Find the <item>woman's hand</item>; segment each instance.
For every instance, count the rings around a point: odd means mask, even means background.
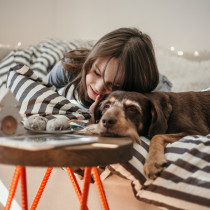
[[[101,96],[102,95],[98,95],[96,98],[95,102],[89,107],[89,110],[90,114],[94,114],[94,110],[97,103],[98,103]]]

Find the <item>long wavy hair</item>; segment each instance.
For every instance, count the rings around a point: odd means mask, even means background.
[[[89,72],[94,62],[99,58],[105,57],[118,59],[118,69],[117,74],[114,80],[122,81],[122,85],[118,89],[129,91],[134,91],[144,93],[146,93],[154,90],[158,84],[159,80],[159,74],[155,56],[155,54],[151,38],[146,34],[142,32],[135,28],[120,28],[105,35],[97,41],[91,50],[87,49],[77,49],[68,53],[63,57],[70,59],[70,62],[65,62],[66,58],[62,60],[64,68],[68,71],[71,76],[71,81],[68,86],[74,85],[73,94],[74,99],[77,93],[79,99],[85,107],[89,107],[93,102],[89,97],[87,93],[86,80],[86,76]]]

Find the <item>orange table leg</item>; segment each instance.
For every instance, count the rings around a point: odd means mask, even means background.
[[[21,171],[20,173],[21,168],[20,166],[16,166],[16,167],[13,177],[10,188],[9,193],[8,199],[5,207],[4,210],[9,210],[13,199],[15,194],[16,190],[20,175]]]
[[[91,176],[91,168],[87,167],[85,168],[84,181],[83,191],[80,203],[81,203],[80,210],[85,210],[86,208],[88,195],[89,187]]]
[[[21,185],[21,202],[22,210],[28,210],[28,206],[27,195],[27,191],[26,176],[26,169],[25,167],[21,167],[20,173]]]
[[[96,183],[102,204],[104,210],[109,210],[109,208],[105,194],[102,183],[101,182],[99,173],[97,168],[95,167],[89,168],[91,167],[86,167],[85,169],[84,182],[83,190],[82,194],[81,191],[73,171],[71,168],[67,167],[67,171],[71,180],[77,195],[80,201],[80,210],[88,210],[87,205],[87,203],[89,188],[91,177],[91,169],[93,173],[93,177]],[[21,205],[23,210],[27,210],[28,209],[27,202],[27,192],[26,175],[26,171],[25,167],[17,166],[16,167],[12,181],[10,188],[9,193],[8,199],[5,207],[4,210],[9,210],[11,206],[12,201],[14,197],[19,179],[20,177],[21,179]],[[30,210],[34,210],[37,206],[43,192],[48,180],[53,168],[48,168],[43,179],[30,209]]]
[[[93,176],[93,177],[96,183],[98,190],[102,205],[104,210],[109,210],[109,208],[105,194],[103,186],[101,182],[100,176],[97,168],[95,167],[92,168]]]
[[[81,190],[75,176],[73,171],[72,168],[67,167],[66,169],[71,181],[75,191],[79,200],[80,201],[81,201],[82,195]],[[87,205],[85,209],[88,210],[88,209]]]
[[[48,168],[43,179],[41,184],[37,193],[30,209],[31,210],[37,209],[36,208],[43,192],[48,180],[53,168]]]

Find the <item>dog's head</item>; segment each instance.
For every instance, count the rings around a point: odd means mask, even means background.
[[[159,105],[154,101],[150,100],[150,98],[140,93],[123,91],[115,91],[110,94],[102,98],[99,102],[95,108],[94,115],[95,122],[99,124],[98,125],[99,133],[104,136],[129,136],[135,140],[139,140],[139,135],[144,136],[149,136],[150,138],[156,134],[161,133],[165,133],[167,129],[167,120],[165,115]]]

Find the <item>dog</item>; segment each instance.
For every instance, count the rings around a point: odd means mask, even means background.
[[[174,142],[187,135],[206,135],[210,133],[210,91],[196,92],[181,92],[177,93],[171,92],[153,92],[145,94],[134,92],[121,91],[117,90],[102,98],[96,106],[94,112],[94,118],[95,124],[88,125],[82,132],[105,136],[128,136],[134,140],[141,142],[140,136],[146,136],[151,139],[148,156],[144,166],[144,171],[147,178],[154,179],[159,175],[167,164],[167,161],[164,154],[164,150],[167,144]]]

